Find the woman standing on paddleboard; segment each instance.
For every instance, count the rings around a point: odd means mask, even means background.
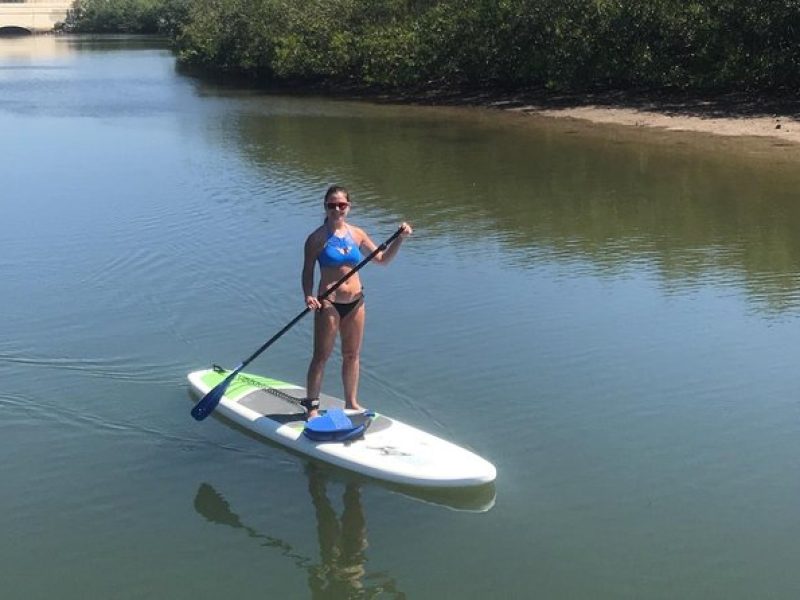
[[[365,319],[364,295],[358,272],[354,274],[321,303],[317,298],[334,285],[366,256],[378,247],[361,228],[348,224],[346,219],[351,207],[349,192],[341,186],[331,186],[324,196],[325,222],[309,235],[304,245],[304,263],[302,273],[302,287],[307,307],[316,311],[314,327],[314,349],[307,376],[307,398],[301,402],[311,419],[318,415],[319,399],[325,365],[333,349],[337,332],[340,336],[343,361],[342,374],[346,408],[361,410],[357,397],[361,348]],[[376,254],[373,260],[384,265],[388,264],[398,252],[403,239],[412,234],[412,227],[403,222],[401,234],[383,251]],[[317,297],[313,294],[315,262],[320,264],[320,280]]]

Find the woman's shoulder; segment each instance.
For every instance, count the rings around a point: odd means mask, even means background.
[[[364,242],[365,240],[369,239],[365,231],[361,228],[357,226],[352,224],[348,224],[351,234],[356,242],[360,244]]]
[[[310,233],[306,239],[305,243],[306,247],[319,247],[323,246],[327,240],[327,229],[324,224],[319,227]]]
[[[327,238],[328,230],[327,232],[327,227],[324,223],[317,228],[311,232],[308,236],[306,241],[308,242],[316,240],[323,239]]]

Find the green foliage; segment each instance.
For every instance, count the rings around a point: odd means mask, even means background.
[[[68,15],[65,26],[65,30],[76,32],[107,33],[164,34],[174,35],[185,20],[190,0],[76,0]]]
[[[189,26],[184,27],[177,37],[178,57],[183,63],[199,65],[210,69],[241,72],[270,77],[274,74],[277,36],[283,27],[284,19],[279,0],[193,0],[188,15]]]
[[[533,0],[79,0],[77,29],[97,31],[169,31],[174,35],[180,61],[210,69],[244,73],[268,79],[339,82],[388,88],[467,87],[542,87],[557,90],[652,88],[680,88],[702,90],[797,90],[800,86],[800,0]]]

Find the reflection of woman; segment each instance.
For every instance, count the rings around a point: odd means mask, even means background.
[[[365,574],[366,525],[360,499],[360,489],[356,483],[348,483],[343,494],[343,509],[340,523],[327,496],[324,476],[315,465],[311,464],[309,468],[309,489],[315,509],[318,526],[318,536],[321,559],[321,564],[309,569],[309,584],[313,598],[350,598],[363,592],[363,578]]]
[[[316,311],[314,330],[314,350],[307,376],[307,397],[302,403],[309,419],[318,415],[319,397],[325,365],[332,351],[337,332],[341,335],[342,359],[342,376],[346,408],[361,409],[357,399],[359,372],[359,358],[365,322],[364,294],[358,273],[354,274],[327,299],[321,303],[313,293],[315,262],[320,264],[319,296],[334,285],[364,258],[362,250],[368,255],[378,247],[361,228],[348,224],[346,220],[351,206],[349,193],[344,187],[332,186],[327,190],[324,200],[326,215],[325,222],[308,236],[304,248],[304,263],[302,273],[302,287],[307,307]],[[403,222],[401,235],[386,250],[376,254],[374,261],[380,264],[388,264],[397,253],[403,239],[412,233],[411,227]]]
[[[309,463],[307,470],[309,481],[309,488],[317,520],[317,532],[321,562],[315,565],[310,558],[296,553],[292,546],[281,539],[261,533],[242,523],[237,514],[232,511],[227,502],[211,485],[204,483],[199,486],[194,502],[195,510],[210,522],[245,530],[250,537],[264,540],[262,545],[279,549],[282,555],[292,560],[297,567],[306,571],[312,598],[316,600],[328,599],[388,597],[405,599],[405,594],[396,590],[395,581],[384,573],[366,573],[366,525],[361,503],[359,483],[347,482],[343,496],[344,509],[339,520],[327,496],[326,487],[327,483],[324,472],[317,464]]]

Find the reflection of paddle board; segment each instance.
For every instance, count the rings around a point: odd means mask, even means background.
[[[304,412],[297,402],[305,396],[305,388],[268,378],[240,373],[228,386],[216,409],[220,414],[264,437],[320,460],[383,480],[416,486],[443,488],[474,486],[488,483],[495,480],[496,471],[493,465],[470,451],[381,414],[376,414],[369,425],[363,438],[347,442],[315,442],[301,433],[305,425]],[[188,378],[195,393],[202,397],[223,380],[230,372],[209,369],[190,373]],[[322,410],[343,407],[344,403],[338,399],[323,395],[320,400]],[[359,412],[351,415],[354,422],[364,418]]]
[[[426,504],[441,507],[458,512],[484,513],[489,511],[494,507],[496,500],[496,491],[494,483],[465,487],[424,487],[381,481],[380,485],[385,489],[411,500],[420,501]],[[368,485],[370,478],[352,471],[347,471],[326,465],[318,465],[322,469],[326,469],[326,477],[332,482],[342,485],[354,484],[359,485]]]

